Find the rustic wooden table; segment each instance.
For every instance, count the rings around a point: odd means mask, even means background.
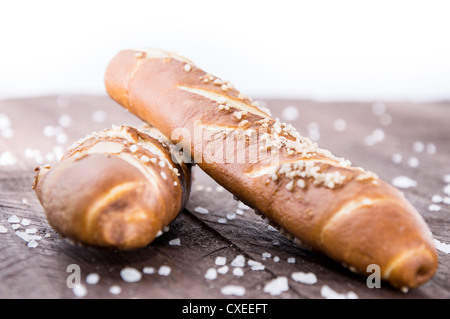
[[[144,249],[126,252],[80,247],[63,239],[49,227],[42,209],[31,187],[34,177],[34,168],[45,163],[54,164],[71,142],[94,131],[100,131],[114,124],[137,124],[141,122],[105,96],[51,96],[47,97],[0,101],[0,298],[289,298],[324,298],[330,295],[365,298],[450,298],[450,185],[450,103],[330,103],[295,100],[264,100],[275,116],[294,125],[304,135],[309,136],[322,147],[351,160],[354,164],[375,172],[382,178],[390,182],[401,175],[417,182],[415,186],[403,189],[405,195],[420,212],[429,225],[434,236],[440,259],[438,271],[432,280],[419,288],[403,293],[393,289],[383,282],[380,289],[367,287],[365,278],[352,273],[326,257],[301,248],[272,229],[250,209],[244,209],[234,197],[195,167],[193,189],[187,209],[170,225],[169,230]],[[79,265],[82,282],[74,289],[67,288],[67,280],[72,273],[68,271],[68,265]],[[274,295],[276,287],[265,291],[266,284],[279,277],[287,277],[288,289]],[[314,273],[318,280],[314,285],[296,281],[292,275],[297,272]],[[231,264],[240,254],[246,263],[237,271]],[[256,266],[247,265],[249,260],[257,261]]]

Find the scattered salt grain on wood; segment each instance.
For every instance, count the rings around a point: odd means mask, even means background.
[[[239,267],[237,267],[233,269],[233,275],[240,277],[242,277],[244,274],[243,269]]]
[[[120,271],[120,275],[124,281],[129,282],[137,282],[141,280],[142,276],[142,275],[139,270],[136,269],[131,267],[126,267]]]
[[[0,225],[0,233],[7,233],[7,228],[3,227],[5,226]]]
[[[428,210],[431,211],[439,211],[441,210],[441,206],[440,206],[436,204],[431,204],[430,206],[429,204]]]
[[[20,226],[20,224],[16,223],[17,224],[12,224],[11,227],[13,230],[17,230]]]
[[[6,221],[9,223],[20,223],[20,219],[15,215],[13,215]]]
[[[22,225],[26,226],[30,225],[31,221],[29,219],[23,218],[21,222]]]
[[[61,116],[60,117],[58,121],[58,122],[61,127],[69,127],[71,125],[72,121],[71,117],[69,115],[65,114]]]
[[[169,245],[174,246],[181,246],[181,242],[180,238],[177,238],[169,241]]]
[[[381,115],[385,113],[386,109],[386,105],[382,102],[376,102],[372,104],[372,111],[374,115]]]
[[[215,280],[217,277],[217,270],[214,268],[209,268],[206,272],[204,276],[207,280]]]
[[[409,166],[414,168],[419,166],[419,160],[415,157],[410,157],[408,160],[408,164]]]
[[[415,187],[417,186],[417,182],[414,180],[408,177],[404,176],[396,176],[392,181],[392,185],[399,188],[408,188]]]
[[[92,285],[94,285],[98,283],[100,279],[100,276],[96,273],[91,273],[87,275],[86,279],[86,283]]]
[[[358,299],[358,297],[355,293],[351,291],[345,294],[342,294],[335,291],[328,286],[327,285],[323,285],[321,289],[321,296],[327,299]]]
[[[315,274],[310,272],[309,273],[299,272],[296,272],[292,273],[291,277],[294,281],[302,283],[311,285],[317,283],[317,278]]]
[[[296,259],[293,257],[289,257],[287,260],[288,263],[295,263]]]
[[[281,259],[277,256],[274,256],[273,261],[275,262],[279,262],[280,260]]]
[[[225,218],[219,218],[218,221],[218,223],[222,224],[226,224],[227,223],[227,219]]]
[[[155,268],[153,267],[147,267],[149,266],[143,268],[143,273],[146,274],[154,274],[155,272]]]
[[[288,285],[288,281],[287,277],[282,276],[274,279],[268,282],[264,287],[263,292],[268,293],[273,296],[278,295],[286,291],[288,291],[289,287]]]
[[[450,254],[450,244],[443,243],[436,239],[433,239],[434,244],[436,248],[437,249],[447,254]]]
[[[245,210],[247,210],[252,209],[250,207],[241,202],[239,202],[238,205],[238,209]]]
[[[443,190],[443,191],[446,195],[450,196],[450,184],[448,185],[446,185]]]
[[[424,143],[420,141],[417,141],[413,143],[413,150],[418,153],[420,153],[424,151],[425,149],[425,145]]]
[[[228,220],[235,220],[236,218],[236,213],[232,212],[233,213],[227,213],[227,214],[226,216]]]
[[[443,203],[449,205],[450,205],[450,197],[444,197],[443,199]]]
[[[297,107],[293,106],[286,106],[282,111],[281,116],[284,120],[289,121],[294,121],[298,119],[300,113]]]
[[[218,266],[222,266],[226,264],[226,257],[218,256],[215,260],[215,264]]]
[[[426,152],[431,155],[435,154],[437,149],[435,145],[436,144],[430,143],[428,143],[426,147]]]
[[[29,248],[36,248],[38,246],[38,242],[34,240],[30,240],[27,245]]]
[[[433,203],[437,203],[436,204],[444,202],[443,201],[443,200],[442,196],[441,196],[437,194],[435,195],[433,195],[431,199]]]
[[[225,274],[229,271],[229,267],[226,265],[223,266],[217,269],[217,272],[220,274]]]
[[[237,210],[236,208],[236,214],[240,215],[244,215],[244,210],[238,208]]]
[[[278,230],[274,227],[272,225],[268,225],[267,230],[268,228],[268,231],[274,232],[278,232]]]
[[[245,257],[243,255],[240,255],[236,256],[234,260],[231,262],[231,266],[236,267],[244,267],[245,265]]]
[[[334,129],[337,131],[344,131],[346,129],[347,125],[345,120],[341,119],[336,119],[333,124]]]
[[[229,295],[240,296],[238,297],[244,296],[246,291],[244,287],[236,285],[228,285],[221,288],[221,293],[224,295]]]
[[[103,122],[107,119],[107,113],[105,111],[101,110],[95,110],[91,115],[91,120],[98,123]]]
[[[33,234],[37,233],[37,229],[35,228],[28,228],[24,231],[28,234]]]
[[[402,158],[403,159],[401,154],[395,153],[393,154],[392,155],[392,161],[396,164],[400,164],[402,162]]]
[[[116,285],[113,286],[112,285],[109,289],[109,292],[112,294],[117,295],[121,293],[122,291],[121,287]]]
[[[168,266],[161,266],[158,271],[158,274],[162,276],[169,276],[171,272],[171,268]]]
[[[200,214],[207,214],[209,213],[208,209],[198,206],[193,210],[196,212]]]
[[[72,289],[73,292],[76,297],[83,297],[87,295],[87,290],[85,286],[81,284],[75,284],[73,288]]]
[[[271,254],[267,252],[263,252],[262,255],[263,260],[268,259],[266,258],[271,258]]]
[[[252,260],[248,260],[247,264],[251,267],[251,270],[257,271],[264,270],[265,268],[265,266],[261,263],[257,261]]]
[[[17,163],[17,159],[10,151],[6,151],[0,154],[0,165],[3,166],[9,166],[13,165]]]

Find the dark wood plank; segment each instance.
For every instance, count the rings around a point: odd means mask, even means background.
[[[84,298],[238,298],[222,294],[221,288],[228,285],[238,285],[245,288],[245,298],[322,298],[321,289],[326,285],[340,293],[354,292],[360,298],[450,298],[450,256],[439,250],[440,263],[437,274],[430,282],[405,294],[383,284],[381,289],[367,289],[365,279],[348,271],[325,256],[301,248],[277,232],[269,229],[267,224],[251,210],[244,210],[242,215],[236,213],[239,202],[195,166],[192,196],[186,210],[170,225],[170,229],[146,248],[127,252],[81,247],[63,239],[49,227],[42,208],[31,188],[35,166],[46,163],[56,163],[55,156],[77,139],[89,133],[107,128],[114,124],[140,124],[139,120],[104,96],[51,96],[38,98],[0,101],[0,163],[4,163],[8,157],[16,160],[13,165],[0,165],[0,225],[8,230],[0,235],[0,298],[77,298],[76,294],[66,286],[68,264],[80,265],[82,281],[87,293]],[[444,176],[450,173],[450,154],[449,135],[450,103],[389,103],[373,108],[373,103],[339,103],[289,100],[264,100],[275,115],[286,122],[286,115],[296,115],[285,110],[287,106],[294,106],[299,112],[298,118],[290,122],[304,135],[319,136],[318,145],[351,160],[354,164],[375,172],[389,182],[396,176],[405,175],[417,181],[417,186],[403,190],[406,196],[424,217],[436,239],[443,243],[450,244],[450,204],[439,203],[440,211],[429,211],[432,195],[448,196],[442,191],[445,186]],[[17,231],[35,228],[41,239],[37,240],[38,246],[32,249],[16,234],[8,220],[13,215],[30,221],[30,225],[20,225]],[[132,267],[142,272],[144,267],[154,267],[156,273],[161,266],[170,266],[171,275],[143,274],[139,282],[131,283],[121,279],[120,271],[126,267]],[[265,270],[253,270],[246,264],[241,277],[233,275],[230,263],[238,255],[261,262]],[[264,284],[281,275],[288,278],[289,290],[273,297],[264,291]],[[219,274],[215,280],[205,279],[208,268],[220,268],[215,263],[216,257],[226,257],[227,274]],[[293,281],[290,275],[298,271],[315,273],[318,279],[317,284],[307,285]],[[367,138],[376,130],[385,137],[373,145],[367,145]],[[86,284],[86,276],[96,272],[100,277],[98,284]],[[393,163],[392,154],[401,154],[402,163]],[[113,286],[121,287],[121,293],[116,295],[108,290]],[[411,167],[407,162],[413,157],[418,160],[418,167]],[[201,214],[194,211],[198,207],[208,208],[209,214]],[[180,238],[181,246],[170,245],[169,240]],[[423,142],[426,150],[420,151],[418,143],[414,151],[414,142]],[[335,125],[338,118],[341,126],[345,130],[336,130]],[[271,258],[263,258],[262,253],[269,253]],[[289,263],[287,258],[295,258],[295,263]],[[5,121],[5,116],[10,120],[10,126]]]

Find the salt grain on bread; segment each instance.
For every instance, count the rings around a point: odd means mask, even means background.
[[[125,50],[118,53],[108,65],[105,76],[106,89],[110,96],[129,111],[160,130],[190,153],[204,171],[243,202],[263,214],[278,228],[291,235],[297,242],[314,250],[322,252],[344,265],[361,274],[367,275],[367,265],[379,264],[382,277],[396,287],[416,287],[428,281],[435,273],[438,260],[430,231],[420,215],[396,188],[381,180],[374,174],[353,166],[349,161],[336,157],[330,152],[320,148],[310,140],[301,136],[291,125],[280,122],[270,116],[270,112],[255,103],[231,86],[225,91],[220,88],[225,82],[205,72],[190,62],[191,68],[187,73],[184,68],[187,59],[161,50],[151,49],[147,50]],[[188,133],[184,138],[172,134],[181,130]],[[238,125],[244,120],[248,121],[244,129]],[[230,142],[229,136],[234,147],[226,147],[226,143]],[[137,59],[136,54],[146,57]]]

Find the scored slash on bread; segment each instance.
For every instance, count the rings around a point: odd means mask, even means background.
[[[134,249],[146,246],[177,216],[186,203],[189,195],[191,182],[189,164],[180,162],[173,151],[173,144],[157,130],[146,125],[138,128],[123,125],[92,134],[74,143],[64,155],[59,163],[52,168],[44,167],[37,168],[37,175],[33,187],[44,209],[49,223],[59,234],[81,244],[120,249]]]
[[[207,73],[185,58],[162,50],[150,49],[146,50],[122,50],[110,61],[105,74],[105,83],[108,94],[121,105],[146,122],[156,127],[166,136],[190,154],[192,158],[206,173],[243,202],[269,219],[271,223],[303,245],[317,251],[324,253],[353,271],[366,276],[368,266],[374,264],[380,266],[382,278],[398,288],[410,288],[419,286],[429,280],[436,272],[438,260],[431,233],[421,216],[396,188],[378,178],[375,174],[353,166],[349,161],[335,156],[299,134],[292,125],[283,123],[271,117],[270,112],[236,90],[232,84]],[[180,138],[179,130],[187,132],[185,138]]]

